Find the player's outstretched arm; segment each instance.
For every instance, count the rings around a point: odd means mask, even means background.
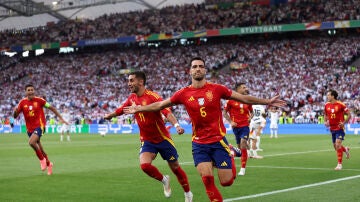
[[[69,125],[69,123],[63,119],[62,115],[56,110],[57,109],[52,106],[49,106],[48,109],[52,111],[60,120],[61,122],[67,125]]]
[[[281,100],[279,95],[277,95],[273,97],[270,99],[266,99],[258,98],[253,96],[247,95],[243,95],[234,91],[233,90],[231,97],[230,95],[230,99],[231,99],[248,104],[256,104],[265,105],[269,105],[277,107],[282,107],[286,105],[286,102],[283,100]]]
[[[19,115],[18,109],[16,107],[13,113],[13,117],[16,119]]]
[[[111,120],[112,118],[117,116],[116,112],[111,112],[113,113],[106,114],[103,118],[106,120]]]
[[[141,106],[142,105],[133,106],[135,105],[124,107],[124,108],[123,112],[126,114],[133,114],[137,112],[154,111],[158,111],[163,109],[167,107],[173,106],[173,105],[170,100],[170,98],[167,99],[162,101],[152,103],[152,104]]]
[[[183,130],[185,129],[181,127],[178,122],[175,116],[171,113],[170,112],[167,116],[167,118],[172,125],[176,128],[176,130],[179,135],[183,134],[185,131]]]

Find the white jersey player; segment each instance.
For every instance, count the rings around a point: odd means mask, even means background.
[[[257,150],[262,151],[262,149],[260,149],[260,136],[262,132],[262,131],[266,124],[266,119],[263,117],[266,117],[265,109],[263,105],[253,105],[253,116],[250,123],[250,138],[252,142],[251,145],[250,154],[253,158],[262,158],[262,157],[257,155]],[[252,152],[253,155],[251,155]]]
[[[278,136],[278,121],[281,114],[281,111],[277,109],[275,108],[277,107],[271,107],[269,111],[270,119],[270,138],[272,138],[274,136],[276,139]]]
[[[63,124],[61,128],[60,142],[61,141],[63,141],[64,135],[66,132],[67,136],[67,141],[70,141],[70,126],[71,125]],[[67,108],[65,108],[63,113],[62,114],[63,119],[67,121],[70,124],[71,122],[71,116]]]

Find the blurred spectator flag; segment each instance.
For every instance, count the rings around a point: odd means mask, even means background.
[[[313,22],[311,23],[305,23],[306,30],[308,30],[319,29],[321,26],[321,22]]]
[[[135,38],[137,42],[141,41],[145,41],[145,39],[146,39],[144,35],[136,35],[136,38]]]

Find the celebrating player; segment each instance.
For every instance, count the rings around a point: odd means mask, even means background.
[[[185,197],[185,202],[191,202],[193,197],[186,174],[182,169],[178,162],[178,154],[170,135],[165,125],[162,114],[173,124],[179,134],[184,134],[184,129],[179,124],[169,108],[166,108],[160,111],[142,113],[142,112],[135,113],[135,117],[140,130],[140,139],[141,143],[140,158],[140,167],[149,176],[163,183],[165,197],[171,197],[170,179],[168,175],[163,175],[156,167],[152,165],[152,162],[156,157],[159,152],[161,157],[168,162],[168,164],[173,173],[177,176],[178,181],[183,188]],[[147,105],[162,100],[162,98],[156,93],[145,88],[146,82],[145,72],[137,71],[129,74],[128,81],[128,85],[132,93],[127,99],[123,105],[118,108],[115,112],[106,115],[104,118],[109,120],[113,117],[122,115],[124,107],[135,105]]]
[[[343,141],[345,136],[344,127],[345,125],[351,117],[351,113],[344,103],[338,100],[337,99],[338,95],[337,91],[333,90],[329,90],[326,95],[328,101],[325,105],[324,110],[325,118],[324,116],[325,125],[330,128],[332,136],[332,140],[334,148],[337,153],[337,157],[338,163],[334,170],[342,170],[342,165],[343,153],[345,153],[348,160],[350,157],[349,148],[342,145],[342,141]],[[345,114],[347,115],[345,119]]]
[[[222,196],[214,182],[214,174],[213,167],[217,168],[219,180],[222,186],[231,186],[236,176],[236,168],[229,149],[228,143],[225,137],[226,130],[223,122],[221,104],[221,99],[233,99],[237,101],[249,104],[268,104],[277,106],[281,106],[285,105],[285,101],[279,99],[279,95],[269,99],[262,99],[246,95],[242,95],[222,85],[209,82],[205,79],[206,72],[205,61],[201,58],[197,57],[190,60],[190,73],[192,81],[190,85],[179,90],[169,98],[165,100],[156,102],[149,105],[140,105],[128,107],[124,109],[125,113],[135,113],[153,111],[158,111],[177,104],[183,104],[185,107],[191,119],[193,132],[192,139],[192,147],[194,163],[201,177],[210,201],[223,201]]]
[[[247,153],[247,149],[248,145],[247,143],[249,136],[250,131],[249,126],[249,121],[252,115],[252,105],[246,104],[232,100],[228,100],[223,111],[223,114],[225,118],[230,124],[234,133],[237,145],[241,152],[241,166],[240,171],[237,175],[245,175],[245,170],[248,157]],[[236,85],[235,91],[239,93],[244,95],[248,95],[249,91],[245,83],[240,83]],[[233,152],[236,153],[238,152]]]
[[[35,90],[33,85],[29,84],[25,86],[25,91],[26,97],[21,100],[18,105],[13,114],[14,118],[17,118],[22,111],[25,119],[27,131],[29,138],[29,144],[34,150],[37,156],[40,161],[41,169],[43,172],[47,168],[47,174],[50,175],[52,174],[53,163],[49,159],[42,146],[40,139],[45,132],[45,128],[46,122],[43,107],[50,109],[64,124],[68,124],[62,117],[60,113],[44,99],[39,97],[35,96]]]

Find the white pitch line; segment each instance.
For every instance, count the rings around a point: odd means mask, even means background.
[[[312,187],[329,184],[341,181],[349,180],[357,178],[360,178],[360,175],[356,175],[356,176],[341,178],[333,180],[325,181],[323,182],[306,185],[296,187],[280,190],[268,192],[257,194],[240,197],[235,198],[225,199],[224,202],[228,202],[241,200],[246,199],[254,198],[264,196],[280,193],[292,191],[301,189],[306,188]]]
[[[316,151],[308,151],[300,152],[284,153],[279,154],[267,155],[263,156],[266,157],[271,157],[280,156],[295,155],[300,154],[313,153],[320,152],[329,151],[333,151],[331,150],[318,150]],[[193,164],[193,162],[181,162],[180,164],[182,165],[186,165]],[[238,158],[240,157],[236,157],[236,159]]]
[[[276,154],[268,155],[264,155],[264,157],[268,157],[285,156],[290,155],[305,154],[309,153],[324,152],[335,151],[332,149],[328,149],[326,150],[316,150],[310,151],[296,152],[286,153]],[[184,165],[194,164],[192,163],[194,162],[182,162],[179,164]],[[360,147],[352,147],[352,149],[355,149],[360,148]],[[235,157],[238,158],[240,157]]]
[[[327,149],[325,150],[316,150],[310,151],[296,152],[286,153],[274,154],[270,155],[266,155],[263,157],[267,157],[282,156],[290,155],[303,154],[310,153],[323,152],[334,151],[334,149]],[[351,147],[351,149],[359,149],[360,147]]]
[[[303,170],[335,170],[332,168],[314,168],[298,167],[288,167],[272,166],[263,166],[259,165],[261,166],[248,166],[246,167],[258,168],[262,168],[279,169],[286,169]],[[352,171],[359,171],[360,173],[360,169],[343,169],[341,170]]]
[[[263,157],[268,157],[283,156],[291,155],[304,154],[310,153],[323,152],[333,151],[335,150],[330,150],[329,149],[325,150],[308,151],[298,152],[284,153],[276,154],[266,155]]]

